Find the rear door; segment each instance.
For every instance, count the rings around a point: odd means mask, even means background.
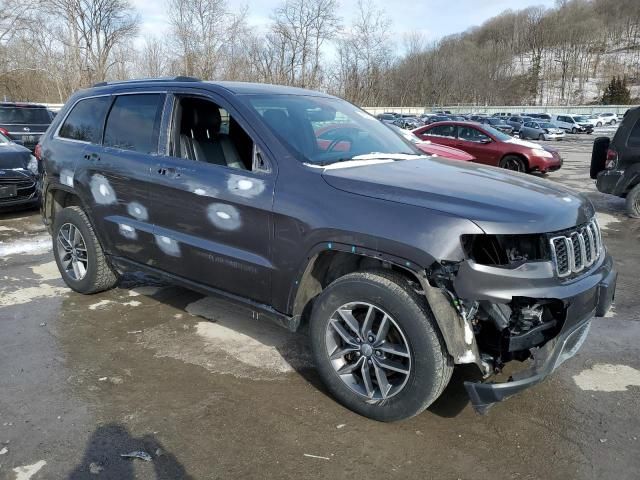
[[[167,155],[157,159],[152,171],[154,178],[149,212],[155,227],[155,256],[158,268],[183,278],[261,303],[271,304],[271,279],[273,271],[270,251],[273,236],[272,203],[277,170],[275,162],[268,158],[268,151],[251,126],[227,100],[210,92],[193,89],[175,89],[164,127],[170,140]],[[219,132],[208,130],[196,148],[206,152],[216,148],[213,143],[223,136],[231,140],[241,161],[231,166],[211,161],[207,156],[194,158],[177,146],[181,141],[180,133],[194,138],[200,128],[184,128],[183,122],[190,118],[216,115],[215,108],[219,112],[222,120]],[[189,115],[186,104],[194,99],[204,102],[204,108],[199,110],[197,115]]]
[[[151,168],[157,164],[160,124],[166,95],[162,93],[150,93],[113,95],[105,124],[102,145],[88,144],[76,169],[76,177],[81,183],[91,201],[93,219],[100,233],[108,253],[149,265],[154,265],[153,253],[154,235],[150,217],[149,182],[153,180]]]

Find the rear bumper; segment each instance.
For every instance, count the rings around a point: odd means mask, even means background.
[[[635,177],[635,174],[631,173],[630,175],[625,176],[625,170],[604,170],[599,172],[596,179],[596,189],[601,192],[618,196],[623,196],[629,189],[630,184]]]
[[[559,335],[541,347],[530,349],[533,359],[530,367],[511,376],[508,382],[500,383],[483,383],[465,382],[465,387],[474,408],[478,413],[484,414],[492,405],[541,382],[565,361],[575,355],[583,343],[588,333],[592,318],[604,316],[609,309],[614,299],[617,277],[617,271],[612,267],[601,281],[589,290],[576,295],[570,301],[564,326]],[[584,305],[587,299],[596,297],[596,302],[590,305],[594,308],[584,309]]]

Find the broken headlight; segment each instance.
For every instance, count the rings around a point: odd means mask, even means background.
[[[528,261],[544,261],[550,259],[550,253],[544,236],[536,234],[524,235],[494,235],[481,234],[477,235],[463,235],[461,239],[464,252],[467,257],[480,264],[492,266],[498,266],[510,268],[515,268]]]

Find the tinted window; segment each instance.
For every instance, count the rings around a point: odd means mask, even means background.
[[[475,128],[471,127],[464,127],[460,126],[458,133],[458,137],[462,140],[473,142],[477,142],[479,143],[485,141],[490,141],[490,138],[482,132]]]
[[[99,144],[101,140],[105,114],[111,99],[108,95],[103,97],[89,98],[84,100],[80,100],[73,108],[60,129],[58,135],[61,137]]]
[[[0,107],[0,124],[42,124],[47,125],[51,122],[51,118],[46,108],[42,107]]]
[[[104,145],[117,148],[145,153],[153,153],[157,152],[160,119],[165,95],[157,94],[136,94],[118,96],[108,116],[105,132]]]
[[[635,124],[629,135],[629,137],[627,141],[627,145],[629,146],[636,147],[640,147],[640,119],[638,119]]]
[[[456,126],[450,125],[440,125],[426,131],[425,134],[435,136],[446,137],[451,138],[455,138],[456,134]]]

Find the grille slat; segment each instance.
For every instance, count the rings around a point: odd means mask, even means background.
[[[586,268],[594,264],[601,254],[602,246],[601,233],[596,220],[594,219],[587,225],[551,238],[550,241],[552,256],[555,266],[557,275],[561,277],[566,277],[580,272]]]

